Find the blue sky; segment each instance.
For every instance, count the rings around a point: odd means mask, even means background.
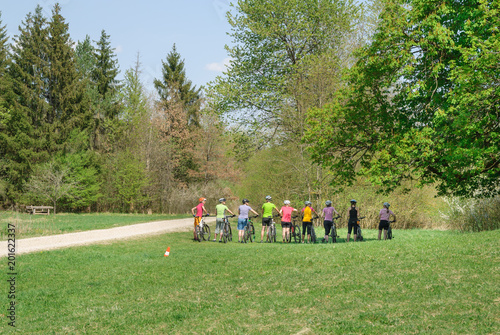
[[[59,1],[49,0],[34,1],[36,0],[0,0],[0,6],[2,25],[6,25],[8,34],[12,37],[18,34],[20,26],[29,12],[34,12],[38,3],[42,6],[46,17],[50,18],[51,10],[57,1],[62,7],[62,14],[69,26],[69,31],[73,41],[82,41],[88,34],[92,40],[99,40],[103,28],[109,36],[117,56],[120,68],[120,79],[126,69],[134,66],[138,51],[142,65],[142,81],[151,89],[154,78],[160,78],[162,63],[174,44],[184,60],[188,78],[198,87],[207,83],[222,73],[223,65],[229,61],[224,46],[232,41],[226,33],[231,30],[224,13],[230,9],[229,4],[230,0],[146,0],[142,1],[122,0],[63,0]]]

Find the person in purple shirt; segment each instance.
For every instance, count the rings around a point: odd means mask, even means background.
[[[390,204],[386,202],[384,202],[383,207],[380,211],[379,213],[380,223],[379,225],[378,240],[381,240],[381,234],[383,229],[384,231],[384,240],[388,239],[387,238],[387,233],[389,226],[389,221],[391,214],[394,218],[394,222],[396,221],[396,217],[394,213],[390,210],[389,209]]]
[[[257,217],[259,214],[251,208],[248,204],[249,204],[249,200],[244,198],[242,202],[243,204],[239,206],[238,213],[239,213],[238,220],[238,227],[237,225],[238,233],[238,242],[240,243],[244,243],[244,230],[247,224],[249,211],[250,212],[251,210]]]
[[[324,222],[325,234],[323,242],[327,243],[329,238],[329,234],[331,229],[333,225],[333,213],[336,213],[338,217],[339,214],[332,205],[332,202],[328,199],[325,203],[326,207],[322,210],[321,216],[324,217]]]

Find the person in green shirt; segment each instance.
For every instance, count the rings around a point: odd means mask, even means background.
[[[279,211],[277,207],[271,202],[272,200],[271,196],[267,195],[269,196],[266,196],[266,203],[263,204],[262,209],[262,224],[261,239],[261,243],[263,243],[264,233],[268,231],[269,227],[271,224],[273,213],[273,208],[279,215]]]
[[[229,212],[232,216],[233,215],[235,214],[227,208],[226,203],[226,199],[224,198],[220,198],[219,201],[220,202],[216,207],[216,225],[214,238],[213,242],[217,242],[217,236],[220,232],[220,235],[219,242],[223,242],[221,241],[222,235],[222,233],[224,222],[225,211]]]

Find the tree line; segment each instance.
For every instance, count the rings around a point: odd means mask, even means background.
[[[61,7],[56,3],[49,18],[44,17],[40,6],[26,16],[12,42],[8,43],[7,28],[0,23],[0,196],[4,208],[24,204],[51,204],[64,211],[176,212],[181,210],[184,199],[190,188],[204,188],[220,176],[209,167],[214,160],[224,161],[223,152],[226,144],[219,144],[222,136],[215,137],[207,133],[220,132],[220,121],[206,112],[202,113],[204,101],[200,87],[195,87],[187,77],[183,59],[174,46],[163,62],[162,76],[154,81],[155,92],[147,92],[141,81],[141,69],[139,55],[135,66],[125,71],[123,80],[117,79],[120,70],[111,42],[111,38],[103,29],[98,40],[93,40],[88,36],[75,44],[70,37],[67,23],[61,13]],[[226,169],[231,169],[231,162],[227,162]],[[234,177],[234,173],[228,173],[229,178]]]
[[[375,0],[363,3],[347,0],[240,0],[227,14],[233,44],[226,47],[231,63],[223,74],[203,88],[195,88],[185,76],[184,62],[174,47],[163,63],[163,77],[155,80],[155,92],[146,92],[140,81],[140,65],[126,71],[123,82],[116,81],[117,63],[104,30],[99,41],[78,42],[73,52],[66,25],[56,5],[51,20],[45,21],[39,9],[28,16],[9,52],[3,27],[2,32],[0,117],[2,161],[0,194],[6,203],[17,203],[40,193],[40,180],[52,174],[54,180],[62,180],[60,204],[64,209],[184,211],[200,196],[216,199],[223,196],[233,202],[239,198],[262,199],[271,192],[275,198],[322,203],[327,199],[343,202],[355,197],[378,208],[383,199],[407,197],[407,207],[410,212],[435,195],[486,198],[498,195],[500,170],[498,65],[500,56],[498,3],[487,0],[446,1],[422,0]]]

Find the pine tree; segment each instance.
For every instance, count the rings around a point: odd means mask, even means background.
[[[48,59],[50,63],[48,81],[48,90],[47,99],[51,107],[51,114],[48,123],[57,123],[57,128],[61,135],[60,144],[65,142],[71,130],[77,128],[82,128],[88,125],[89,121],[88,108],[83,102],[84,89],[77,71],[77,65],[73,45],[68,32],[68,25],[60,13],[60,7],[57,3],[54,7],[51,20],[48,26],[49,35],[48,44]]]
[[[11,90],[11,81],[8,79],[7,74],[10,59],[9,56],[9,51],[8,38],[7,33],[6,26],[2,26],[1,13],[0,11],[0,130],[4,127],[8,117],[8,113],[9,105],[8,101]]]
[[[102,30],[100,40],[96,42],[97,44],[95,51],[96,66],[93,73],[92,77],[97,86],[100,95],[103,102],[103,106],[105,110],[105,116],[109,118],[113,118],[118,114],[119,110],[116,105],[116,99],[119,87],[119,82],[116,78],[119,72],[118,63],[113,47],[111,49],[110,35],[107,35],[104,30]]]
[[[46,20],[43,16],[41,7],[37,6],[34,14],[29,13],[20,27],[19,35],[15,36],[12,48],[12,62],[8,72],[13,84],[13,92],[15,96],[15,103],[10,110],[5,132],[2,132],[2,142],[3,158],[2,171],[11,186],[7,196],[14,201],[19,199],[24,184],[28,178],[35,164],[47,161],[55,148],[53,137],[57,132],[46,122],[50,107],[46,99],[46,94],[48,90],[47,77],[49,63],[47,59],[47,44],[48,32],[46,28]]]
[[[197,88],[193,86],[191,81],[187,79],[185,68],[185,63],[180,54],[178,53],[174,44],[171,52],[167,55],[166,62],[162,62],[163,67],[162,72],[163,76],[162,80],[155,79],[154,84],[160,96],[160,101],[165,108],[168,109],[181,103],[186,114],[186,119],[189,125],[199,125],[199,114],[201,102],[201,88]]]

